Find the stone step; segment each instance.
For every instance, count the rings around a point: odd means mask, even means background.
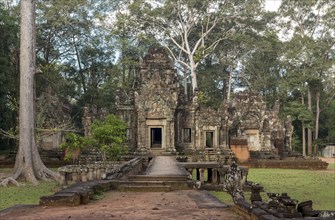
[[[194,185],[194,181],[190,180],[186,181],[114,181],[110,183],[112,189],[116,189],[117,190],[122,188],[126,186],[129,187],[135,187],[139,186],[146,187],[167,186],[171,187],[174,190],[183,190],[192,189]]]
[[[120,191],[124,191],[141,192],[168,192],[172,191],[172,190],[171,186],[164,185],[150,186],[144,186],[138,185],[140,186],[136,186],[130,185],[132,186],[126,185],[124,186],[120,186],[119,189]]]
[[[129,178],[127,178],[131,181],[185,181],[189,180],[189,176],[185,175],[132,175],[134,176],[129,176]]]
[[[40,205],[45,206],[77,206],[81,204],[81,197],[79,193],[58,193],[53,195],[47,196],[42,196],[40,199]]]

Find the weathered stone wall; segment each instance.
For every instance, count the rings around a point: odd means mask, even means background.
[[[241,162],[240,164],[244,166],[247,166],[251,168],[271,168],[292,169],[299,169],[320,170],[326,170],[328,165],[327,163],[318,159],[304,159],[300,158],[302,159],[290,159],[280,160],[266,159],[258,160],[254,159],[247,161]]]

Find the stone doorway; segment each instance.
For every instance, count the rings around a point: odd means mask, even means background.
[[[162,128],[150,128],[150,136],[151,144],[151,148],[162,148]]]
[[[206,143],[206,148],[213,148],[214,144],[214,132],[212,131],[207,131],[206,134],[206,141],[205,145]]]

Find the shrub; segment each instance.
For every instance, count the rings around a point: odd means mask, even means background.
[[[101,154],[103,161],[106,161],[107,156],[111,159],[117,159],[120,155],[124,154],[127,148],[122,145],[126,139],[126,129],[127,127],[125,122],[119,119],[114,115],[109,115],[102,121],[97,121],[93,122],[92,127],[92,131],[93,141],[97,146]]]
[[[82,150],[86,148],[88,145],[88,140],[84,137],[74,133],[70,133],[66,134],[66,141],[62,144],[60,146],[61,149],[65,150],[65,155],[64,159],[67,160],[72,160],[73,163],[78,160],[78,158]]]

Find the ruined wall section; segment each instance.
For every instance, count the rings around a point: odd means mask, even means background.
[[[284,144],[285,134],[285,122],[279,118],[279,102],[276,102],[272,109],[267,109],[266,104],[262,99],[260,95],[254,93],[240,92],[233,97],[231,108],[233,112],[231,129],[233,131],[233,135],[237,138],[246,138],[248,143],[249,151],[270,151],[274,149],[282,149]]]
[[[222,134],[222,118],[218,111],[214,110],[210,108],[200,108],[197,116],[198,124],[197,133],[198,139],[198,143],[196,143],[197,146],[201,148],[217,150],[220,148],[220,143],[222,144],[222,140],[220,141],[220,134]]]

